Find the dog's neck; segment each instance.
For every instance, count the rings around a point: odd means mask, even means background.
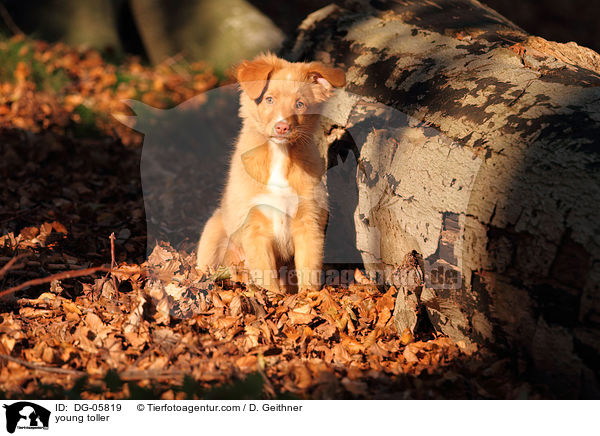
[[[289,157],[288,142],[281,142],[270,140],[269,139],[268,144],[270,160],[270,165],[269,178],[267,184],[271,189],[286,189],[290,187],[286,175],[289,163]]]

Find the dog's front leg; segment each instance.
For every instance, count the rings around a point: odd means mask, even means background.
[[[241,242],[246,258],[246,263],[249,271],[250,279],[254,285],[261,287],[270,292],[278,294],[280,291],[276,268],[276,261],[272,239],[273,237],[270,222],[257,208],[253,208],[250,212],[242,230]]]
[[[324,212],[315,205],[307,202],[300,204],[296,215],[292,221],[292,226],[291,228],[294,247],[294,259],[296,271],[298,279],[298,290],[318,290],[321,285],[321,280],[324,239],[324,225],[325,219]]]

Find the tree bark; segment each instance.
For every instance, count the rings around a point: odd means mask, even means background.
[[[356,158],[355,185],[346,187],[358,195],[351,209],[357,248],[370,272],[382,271],[385,281],[399,288],[395,320],[399,331],[414,327],[417,309],[424,307],[434,327],[454,339],[469,353],[481,345],[501,346],[529,364],[534,378],[550,385],[558,397],[598,397],[600,357],[600,74],[600,55],[573,43],[559,44],[531,36],[505,18],[475,0],[422,0],[400,1],[373,0],[326,7],[310,15],[300,27],[297,37],[282,53],[291,60],[322,60],[347,69],[347,92],[332,103],[336,118],[325,127],[328,139],[334,137],[329,158],[341,150],[352,151]],[[406,283],[406,276],[422,282]]]
[[[84,2],[75,0],[52,0],[38,1],[34,0],[26,2],[3,2],[10,16],[14,17],[16,23],[23,32],[32,34],[36,38],[54,41],[58,40],[71,45],[79,45],[104,50],[109,49],[120,53],[123,49],[117,29],[117,19],[116,12],[118,8],[118,1],[93,0]]]
[[[131,11],[144,46],[146,53],[151,63],[156,65],[178,52],[173,46],[173,43],[165,18],[168,11],[164,2],[160,0],[130,0]]]
[[[246,0],[222,0],[218,2],[207,0],[189,0],[175,3],[162,0],[130,0],[132,11],[146,51],[151,61],[156,65],[167,58],[181,53],[185,59],[201,60],[206,61],[219,73],[223,73],[232,65],[244,59],[253,57],[263,51],[279,49],[284,37],[282,31],[265,15]]]

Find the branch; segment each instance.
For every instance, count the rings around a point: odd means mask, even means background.
[[[87,372],[78,370],[46,366],[33,363],[5,354],[0,354],[0,359],[13,362],[33,370],[41,371],[64,375],[79,376],[77,377],[87,376],[91,378],[104,378],[107,373],[97,374],[88,374]],[[131,381],[148,379],[153,378],[178,377],[186,375],[185,371],[175,370],[176,371],[153,370],[128,370],[117,374],[122,381]]]
[[[111,275],[113,286],[118,300],[119,294],[119,292],[115,276],[112,272],[116,266],[115,255],[115,236],[114,232],[112,232],[109,238],[110,239],[111,255]]]
[[[111,269],[106,267],[100,266],[102,267],[95,267],[77,270],[66,271],[41,278],[30,280],[0,292],[0,298],[31,286],[39,285],[50,282],[54,280],[59,280],[90,275],[99,271],[106,271],[110,273]]]
[[[119,373],[119,378],[123,381],[132,381],[143,380],[153,378],[158,378],[179,377],[187,375],[185,371],[177,370],[170,371],[160,370],[130,370]]]
[[[6,263],[0,270],[0,277],[3,277],[13,266],[16,262],[16,261],[20,259],[28,256],[28,254],[23,254],[15,256]]]
[[[22,30],[18,27],[10,15],[8,11],[5,6],[1,3],[0,4],[0,15],[5,23],[9,30],[13,32],[14,35],[23,35],[23,34]]]
[[[36,364],[17,358],[4,354],[0,354],[0,358],[9,361],[14,362],[25,367],[35,370],[37,370],[59,374],[82,376],[87,374],[82,371],[76,370],[45,366]]]

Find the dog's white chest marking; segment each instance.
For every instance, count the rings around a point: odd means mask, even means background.
[[[270,173],[267,185],[267,192],[259,195],[254,198],[254,202],[271,222],[274,238],[281,247],[291,245],[290,220],[296,214],[299,200],[297,193],[292,189],[285,175],[285,170],[288,158],[287,148],[285,144],[279,144],[269,141],[270,165]]]

